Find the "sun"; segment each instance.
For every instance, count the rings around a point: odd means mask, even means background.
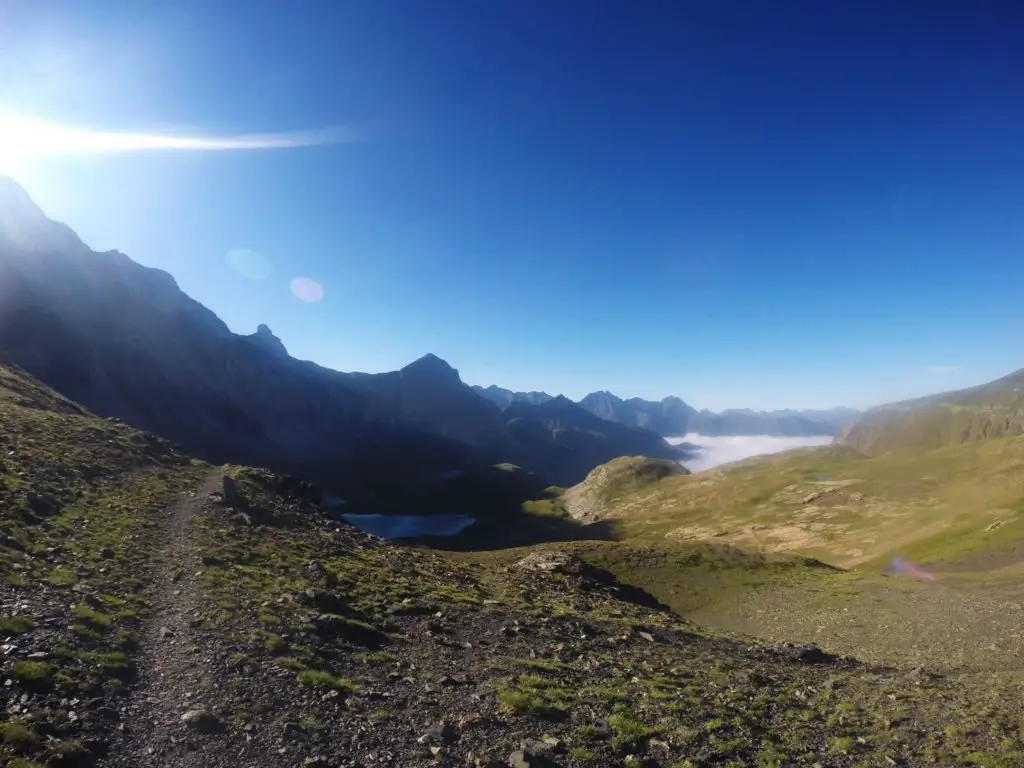
[[[24,170],[33,160],[45,155],[73,151],[75,147],[75,138],[72,132],[55,125],[15,115],[0,113],[0,173],[7,175],[15,175]]]

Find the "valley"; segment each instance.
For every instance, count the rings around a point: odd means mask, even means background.
[[[1019,373],[981,387],[864,412],[703,412],[671,397],[657,403],[599,393],[580,404],[562,396],[473,389],[449,363],[429,354],[390,374],[343,373],[293,358],[266,326],[242,337],[178,289],[174,279],[115,252],[97,253],[43,214],[13,182],[1,183],[0,200],[0,759],[13,768],[212,768],[265,765],[312,768],[439,766],[490,768],[881,766],[1023,766],[1024,438],[1019,432]],[[744,458],[752,439],[785,450]]]

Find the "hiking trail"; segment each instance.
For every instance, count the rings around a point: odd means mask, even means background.
[[[121,712],[121,723],[106,756],[98,764],[104,768],[136,768],[143,765],[172,768],[211,768],[238,764],[228,753],[224,739],[214,737],[223,727],[216,715],[217,683],[211,658],[205,656],[196,628],[204,613],[197,594],[202,565],[197,552],[193,521],[212,500],[211,496],[221,488],[223,473],[220,469],[211,471],[199,486],[168,508],[167,520],[158,531],[149,596],[149,609],[139,633],[139,650],[136,658],[137,674],[133,692]]]

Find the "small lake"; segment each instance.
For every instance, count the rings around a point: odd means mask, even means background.
[[[391,515],[369,514],[343,514],[342,518],[351,523],[363,531],[383,538],[394,539],[424,536],[433,536],[448,537],[457,535],[474,523],[476,519],[469,515]]]
[[[685,436],[666,438],[669,443],[675,445],[686,442],[700,447],[693,458],[680,461],[691,473],[709,469],[719,465],[759,455],[776,453],[798,448],[830,445],[835,439],[831,436],[809,436],[781,437],[761,435],[733,436],[705,436],[698,433],[692,433]]]

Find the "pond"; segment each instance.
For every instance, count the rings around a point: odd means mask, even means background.
[[[429,535],[445,537],[455,536],[477,521],[471,515],[392,515],[370,514],[342,514],[343,518],[365,532],[389,539],[396,539]]]

